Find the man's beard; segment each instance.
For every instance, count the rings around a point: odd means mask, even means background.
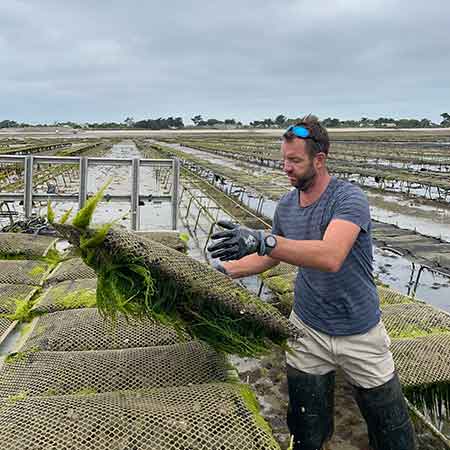
[[[314,181],[317,175],[317,171],[315,170],[313,166],[311,166],[306,174],[300,178],[297,178],[295,185],[296,188],[301,191],[306,191],[310,188]]]

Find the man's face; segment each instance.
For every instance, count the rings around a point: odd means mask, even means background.
[[[283,170],[287,175],[291,185],[302,191],[307,191],[309,187],[313,184],[317,175],[317,171],[314,165],[314,161],[309,156],[306,150],[306,142],[301,139],[294,139],[291,141],[283,141],[281,148],[283,159]]]

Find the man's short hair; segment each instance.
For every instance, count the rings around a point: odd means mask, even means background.
[[[301,119],[301,120],[294,125],[298,126],[302,126],[308,129],[311,135],[312,139],[305,139],[306,149],[311,159],[319,153],[321,152],[328,155],[330,145],[328,132],[316,116],[309,114]],[[295,134],[291,131],[286,131],[283,135],[283,139],[289,142],[296,138]]]

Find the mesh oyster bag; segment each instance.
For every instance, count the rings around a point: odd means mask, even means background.
[[[392,339],[391,349],[394,359],[396,368],[406,395],[415,405],[421,409],[425,407],[431,412],[440,416],[444,414],[448,417],[450,416],[450,333],[409,339]]]
[[[264,280],[271,277],[283,275],[292,274],[292,273],[296,274],[298,270],[298,267],[287,263],[281,262],[276,266],[260,274],[260,278]]]
[[[242,396],[243,390],[239,385],[222,383],[211,383],[202,385],[145,390],[138,392],[120,392],[82,396],[20,397],[15,401],[11,399],[0,400],[0,422],[2,426],[2,450],[93,450],[213,450],[281,450],[265,424],[254,412],[252,403]]]
[[[280,295],[294,291],[295,284],[295,280],[297,275],[296,273],[286,273],[288,274],[273,276],[264,280],[264,285],[273,292]]]
[[[414,298],[401,293],[393,289],[382,286],[377,286],[379,296],[381,305],[387,304],[408,303],[414,302],[415,300]]]
[[[61,262],[53,272],[46,280],[47,284],[55,283],[69,280],[73,280],[95,278],[96,274],[94,270],[85,264],[81,258],[72,258],[68,260]]]
[[[100,242],[90,248],[90,243],[96,241],[98,232],[88,229],[81,231],[73,226],[54,224],[55,228],[75,246],[85,246],[84,257],[89,265],[95,268],[98,276],[97,305],[103,313],[114,315],[117,311],[127,307],[130,313],[145,314],[158,320],[183,325],[190,334],[206,341],[218,349],[226,352],[254,356],[268,351],[273,344],[285,345],[287,338],[295,333],[295,327],[272,306],[264,303],[257,297],[232,281],[229,277],[183,254],[156,242],[140,238],[136,234],[120,229],[111,229],[102,237]]]
[[[37,291],[38,287],[29,285],[19,284],[0,284],[0,313],[13,313],[16,309],[16,302],[18,301],[29,300],[36,291]]]
[[[434,334],[450,333],[450,315],[431,306],[420,302],[396,304],[384,306],[382,312],[382,318],[389,336],[393,338],[407,338],[423,336]]]
[[[43,262],[28,260],[0,260],[0,284],[24,284],[37,286],[41,284],[44,277],[47,271],[47,265],[42,263]]]
[[[0,258],[36,259],[45,255],[56,241],[54,237],[34,235],[25,233],[0,233]]]
[[[11,324],[12,322],[12,321],[6,318],[0,317],[0,341],[1,341]]]
[[[186,253],[187,249],[187,242],[181,238],[181,233],[174,231],[169,232],[165,231],[148,231],[142,232],[134,232],[140,237],[152,240],[160,243],[175,250]]]
[[[61,351],[105,350],[159,346],[168,345],[187,340],[187,336],[184,337],[171,327],[165,326],[148,319],[137,320],[129,319],[119,314],[115,324],[101,316],[96,308],[85,308],[73,310],[55,312],[43,315],[35,319],[35,324],[33,329],[20,350]]]
[[[72,394],[78,392],[108,392],[119,390],[177,386],[227,380],[227,366],[225,357],[202,342],[193,341],[165,346],[133,349],[97,351],[57,352],[37,352],[33,351],[10,354],[0,372],[0,397],[10,398],[24,393],[29,396]]]
[[[97,280],[94,278],[87,278],[78,280],[68,280],[49,286],[41,295],[34,309],[39,312],[50,312],[89,307],[95,306],[96,302],[96,294]]]

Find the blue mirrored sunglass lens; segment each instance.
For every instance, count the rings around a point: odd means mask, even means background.
[[[307,128],[300,126],[293,126],[289,131],[293,132],[297,137],[302,138],[307,138],[310,134],[309,130]]]

